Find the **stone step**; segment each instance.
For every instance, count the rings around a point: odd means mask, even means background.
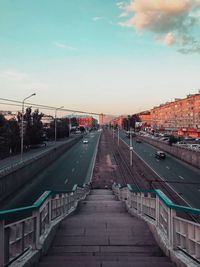
[[[162,253],[161,249],[156,246],[111,246],[113,245],[107,246],[86,246],[77,245],[73,246],[55,246],[51,247],[49,251],[49,255],[74,255],[74,253],[77,253],[77,255],[93,255],[95,252],[95,255],[102,254],[108,255],[110,253],[115,254],[120,253],[124,255],[128,255],[131,253],[137,256],[138,255],[139,256],[144,254],[147,256],[160,256],[158,257],[164,256],[163,251]]]
[[[166,257],[152,257],[144,255],[134,254],[132,256],[130,252],[129,255],[125,255],[120,253],[119,252],[117,256],[116,253],[112,254],[108,254],[90,255],[77,255],[77,253],[74,253],[74,255],[54,255],[48,256],[43,258],[42,262],[75,262],[73,261],[81,262],[88,261],[86,262],[91,262],[100,261],[100,262],[104,261],[104,262],[108,261],[112,261],[120,262],[118,261],[125,262],[155,262],[157,263],[164,262],[162,263],[169,262],[169,259]]]
[[[92,201],[90,202],[94,201],[98,201],[97,200],[101,202],[101,201],[105,201],[110,200],[116,201],[115,196],[113,195],[88,195],[86,199],[84,200],[88,201]],[[119,202],[118,200],[117,202]]]
[[[90,191],[90,195],[113,195],[113,191],[108,189],[94,189]]]
[[[69,262],[40,262],[38,266],[39,267],[58,267],[58,263],[59,265],[59,267],[156,267],[175,267],[175,265],[171,263],[167,262],[138,262],[132,261],[134,262],[113,261],[99,261],[101,262],[95,261],[80,261],[82,262],[76,261],[71,261]]]

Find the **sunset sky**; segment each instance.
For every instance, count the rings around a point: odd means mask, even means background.
[[[183,97],[190,93],[197,93],[200,88],[200,0],[143,0],[127,1],[105,0],[0,0],[0,97],[12,99],[20,101],[30,94],[36,92],[36,96],[29,101],[35,103],[95,112],[113,114],[130,114],[149,109],[164,102]],[[5,105],[0,105],[0,110],[6,109]]]

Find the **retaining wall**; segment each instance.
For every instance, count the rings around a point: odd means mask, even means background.
[[[153,138],[144,137],[140,136],[139,138],[145,142],[146,142],[160,149],[169,153],[177,158],[186,162],[195,167],[200,168],[200,152],[192,150],[186,149],[188,148],[181,147],[177,145],[173,145],[171,146],[167,144],[164,142],[152,139]]]
[[[22,163],[22,164],[17,165],[17,167],[4,175],[0,177],[0,202],[1,202],[13,194],[22,187],[29,182],[39,173],[47,167],[54,161],[58,159],[67,150],[80,140],[83,137],[76,137],[76,138],[67,142],[66,143],[51,149],[41,155],[35,156],[31,159]]]

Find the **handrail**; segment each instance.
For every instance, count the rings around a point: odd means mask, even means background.
[[[194,208],[189,207],[175,204],[159,189],[153,189],[141,190],[135,189],[129,184],[127,184],[127,187],[130,192],[141,193],[154,193],[158,196],[160,200],[162,200],[167,207],[173,209],[177,211],[180,211],[197,215],[200,215],[200,209]],[[121,185],[119,185],[119,188],[121,188]]]
[[[0,220],[8,218],[6,217],[7,215],[16,214],[22,213],[26,211],[30,211],[29,212],[41,207],[46,200],[50,195],[53,195],[61,193],[74,193],[79,186],[79,188],[83,188],[87,185],[86,184],[82,185],[75,184],[72,189],[72,190],[54,191],[45,191],[37,201],[32,205],[18,208],[5,210],[0,211]]]

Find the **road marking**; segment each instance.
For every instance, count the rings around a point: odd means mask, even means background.
[[[66,179],[65,182],[66,185],[68,183],[68,179]]]
[[[169,166],[166,166],[167,169],[170,169]]]
[[[73,168],[72,171],[73,173],[75,170],[75,168]]]
[[[179,175],[178,177],[183,180],[184,180],[184,177],[183,177]]]

